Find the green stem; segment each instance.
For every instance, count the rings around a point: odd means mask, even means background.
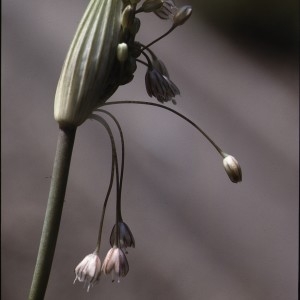
[[[118,162],[117,152],[116,151],[116,147],[114,139],[113,134],[107,122],[100,116],[96,114],[91,114],[90,118],[95,120],[102,124],[106,129],[110,137],[112,146],[116,172],[117,187],[117,191],[116,211],[116,227],[115,240],[116,246],[120,247],[119,242],[119,229],[118,224],[120,221],[121,216],[120,215],[120,186]]]
[[[124,101],[120,101],[106,102],[103,106],[113,105],[118,104],[139,104],[153,106],[159,107],[169,111],[175,114],[183,119],[189,123],[201,133],[214,147],[220,155],[224,158],[226,157],[226,153],[224,153],[220,147],[204,132],[201,128],[188,118],[182,114],[173,109],[163,105],[155,103],[144,101],[135,101],[128,100]]]
[[[76,131],[76,127],[70,128],[60,128],[57,145],[52,176],[48,201],[38,254],[30,291],[28,300],[40,300],[44,299],[53,260],[58,234],[64,201],[72,153]]]
[[[125,153],[125,147],[124,136],[120,124],[114,115],[107,111],[102,109],[95,110],[106,114],[112,118],[117,126],[119,131],[121,142],[122,149],[121,160],[121,168],[120,175],[119,194],[118,192],[119,198],[119,221],[122,221],[121,206],[122,187],[123,181],[124,171]]]

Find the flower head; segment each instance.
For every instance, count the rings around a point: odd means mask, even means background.
[[[134,248],[135,246],[135,241],[131,231],[127,224],[125,222],[121,221],[122,222],[118,222],[119,238],[119,244],[121,248],[125,250],[126,248],[130,247]],[[117,227],[115,223],[110,236],[110,243],[113,248],[114,245],[118,245],[118,242],[115,240],[116,236],[116,231]]]
[[[223,160],[223,164],[226,172],[229,178],[233,183],[237,183],[242,181],[242,171],[240,166],[238,162],[233,156],[225,154],[225,158]]]
[[[85,284],[88,284],[87,291],[89,291],[90,287],[91,287],[98,282],[101,272],[101,263],[100,259],[98,255],[94,253],[87,255],[78,265],[75,269],[75,272],[76,276],[74,282],[75,283],[77,279],[80,282],[85,282]]]
[[[125,277],[129,271],[129,267],[127,259],[123,251],[119,248],[115,246],[109,250],[104,260],[102,267],[102,272],[106,275],[112,272],[112,277],[114,282],[114,276],[117,276],[118,283],[120,281],[120,277]]]

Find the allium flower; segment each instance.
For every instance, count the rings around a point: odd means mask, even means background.
[[[96,253],[92,253],[92,254],[87,255],[78,265],[75,269],[76,279],[75,277],[74,283],[75,283],[77,279],[79,282],[83,282],[88,285],[87,290],[88,292],[90,288],[91,287],[98,282],[101,272],[101,262],[99,257]]]
[[[102,267],[102,272],[106,275],[112,272],[112,277],[114,282],[114,276],[117,276],[117,281],[120,282],[120,277],[125,277],[129,271],[129,267],[127,259],[123,251],[119,248],[115,246],[109,250],[104,260]]]
[[[172,0],[164,0],[163,3],[163,5],[158,9],[153,12],[160,18],[165,20],[173,17],[177,10],[177,8],[174,1]]]
[[[131,231],[127,224],[125,222],[121,221],[122,222],[118,222],[119,236],[119,244],[122,249],[126,250],[126,248],[130,247],[134,248],[135,246],[135,241]],[[111,246],[118,245],[117,241],[115,241],[116,234],[116,230],[117,228],[115,223],[110,236],[110,242]]]
[[[147,72],[145,76],[146,89],[148,94],[150,97],[154,96],[158,101],[162,103],[167,102],[173,99],[175,96],[180,94],[180,92],[176,85],[166,76],[161,74],[156,68],[148,68]]]
[[[237,183],[242,181],[242,173],[241,168],[238,162],[234,157],[230,155],[226,155],[224,159],[223,160],[223,164],[226,172],[230,179],[233,183]]]

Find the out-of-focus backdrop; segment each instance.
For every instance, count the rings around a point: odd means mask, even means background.
[[[230,182],[225,173],[221,159],[212,147],[194,128],[170,113],[153,107],[126,105],[107,108],[119,119],[124,132],[126,145],[125,174],[123,188],[123,217],[130,227],[136,240],[136,249],[130,249],[128,257],[130,268],[128,275],[118,285],[103,277],[100,283],[87,293],[82,284],[73,284],[75,267],[80,260],[94,249],[102,205],[108,184],[111,159],[109,139],[104,129],[94,122],[88,121],[78,129],[60,231],[46,299],[96,299],[249,300],[296,300],[298,277],[298,182],[299,178],[298,145],[299,104],[298,99],[298,12],[297,1],[195,0],[192,19],[152,48],[168,67],[172,80],[179,86],[181,93],[174,108],[188,116],[203,128],[227,152],[237,157],[243,169],[243,183],[235,185]],[[84,0],[63,0],[39,1],[3,0],[2,5],[2,239],[2,300],[19,300],[27,298],[33,272],[47,200],[58,129],[53,117],[53,99],[62,64],[78,23],[88,2]],[[145,68],[140,65],[132,83],[122,88],[113,96],[113,100],[134,100],[155,101],[147,96],[144,83]],[[163,22],[154,15],[141,15],[142,25],[138,40],[146,43],[166,31],[170,23]],[[109,202],[101,255],[102,259],[109,248],[108,238],[114,221],[114,206],[115,192]]]

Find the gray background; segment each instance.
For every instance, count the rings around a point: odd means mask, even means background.
[[[81,284],[73,285],[75,267],[80,260],[94,249],[101,208],[108,184],[111,159],[109,139],[104,129],[94,122],[88,121],[78,129],[58,242],[47,292],[46,299],[98,299],[283,300],[297,300],[298,252],[298,65],[295,53],[295,5],[285,4],[268,6],[268,1],[260,1],[260,7],[255,7],[256,2],[242,1],[242,6],[231,0],[224,9],[224,1],[198,2],[190,21],[153,48],[168,66],[172,79],[182,91],[175,109],[188,116],[203,128],[227,152],[237,157],[243,167],[243,183],[236,185],[231,183],[223,170],[222,161],[208,142],[188,124],[168,112],[151,107],[130,105],[109,107],[109,111],[117,116],[124,131],[126,146],[126,159],[123,195],[123,216],[136,238],[136,249],[130,249],[129,257],[130,271],[120,284],[110,282],[110,278],[102,278],[100,283],[87,294]],[[37,1],[5,0],[2,4],[2,204],[2,300],[26,299],[30,286],[46,205],[58,130],[58,126],[53,119],[53,99],[60,70],[69,45],[87,2],[82,0]],[[128,99],[149,101],[144,84],[145,67],[140,66],[132,83],[119,89],[112,100]],[[146,43],[165,31],[170,25],[148,14],[143,19],[139,40]],[[114,191],[109,204],[101,255],[102,260],[109,247],[108,237],[114,221]]]

